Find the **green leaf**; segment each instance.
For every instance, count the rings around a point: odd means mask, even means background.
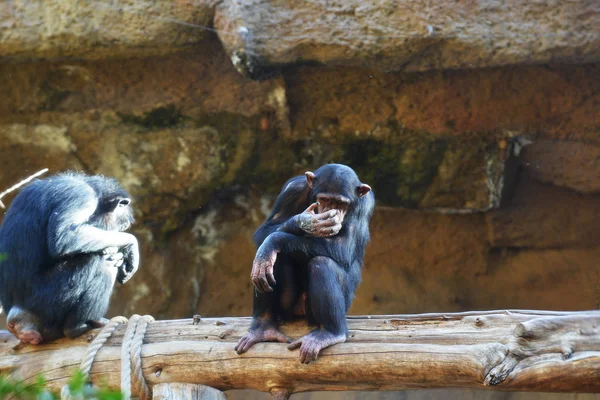
[[[60,395],[50,392],[45,388],[47,383],[43,376],[37,376],[35,384],[27,384],[21,381],[17,381],[5,375],[0,375],[0,400],[10,396],[16,399],[28,400],[32,399],[39,400],[58,400]],[[122,400],[122,392],[110,389],[107,385],[103,385],[99,388],[93,386],[89,384],[83,372],[77,371],[71,378],[68,383],[71,394],[85,400]]]

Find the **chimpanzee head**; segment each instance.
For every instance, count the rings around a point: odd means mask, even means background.
[[[131,205],[131,199],[129,195],[120,185],[115,179],[98,175],[85,178],[86,182],[93,188],[98,197],[98,206],[95,213],[90,219],[89,223],[101,229],[112,231],[124,231],[128,229],[134,221],[133,211]]]
[[[312,192],[312,201],[318,201],[318,212],[321,213],[333,209],[339,210],[343,222],[343,220],[346,214],[355,204],[357,200],[371,191],[371,187],[367,184],[361,183],[354,170],[345,165],[339,164],[328,164],[317,169],[314,173],[309,171],[305,173],[307,182]]]

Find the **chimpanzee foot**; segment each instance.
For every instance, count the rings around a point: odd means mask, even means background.
[[[105,318],[100,318],[102,319],[89,321],[89,324],[93,329],[98,328],[102,328],[108,324],[109,320]]]
[[[290,343],[291,341],[285,335],[275,328],[256,328],[258,329],[251,330],[245,335],[240,339],[235,347],[235,351],[239,354],[244,353],[250,349],[254,344],[262,342],[275,342]]]
[[[289,350],[293,350],[300,347],[300,363],[308,364],[312,361],[316,361],[320,351],[335,344],[346,342],[346,334],[341,334],[337,335],[321,329],[313,331],[307,335],[291,343],[288,347]]]
[[[26,331],[21,331],[16,334],[17,338],[23,343],[25,343],[35,345],[40,344],[43,340],[43,338],[40,332],[33,330],[30,330]]]
[[[39,344],[43,341],[43,337],[41,333],[35,329],[20,326],[20,324],[10,323],[7,326],[7,328],[11,334],[12,334],[24,344],[31,344],[35,345]]]
[[[92,329],[92,327],[91,323],[85,323],[78,326],[69,328],[65,328],[63,332],[65,337],[71,338],[75,338],[87,332]]]
[[[294,315],[298,317],[302,317],[306,316],[306,309],[307,293],[305,292],[300,295],[294,308]]]
[[[43,341],[43,336],[40,332],[39,319],[33,314],[17,306],[13,306],[10,310],[7,316],[7,328],[11,334],[20,340],[22,344],[30,344],[37,345]]]

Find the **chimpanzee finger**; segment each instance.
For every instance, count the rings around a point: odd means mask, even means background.
[[[241,354],[245,352],[246,351],[245,347],[248,340],[246,337],[242,337],[238,342],[234,349],[237,353],[237,354]]]
[[[252,268],[251,274],[250,276],[251,280],[258,291],[262,293],[264,291],[263,290],[260,284],[260,278],[259,280],[260,271],[260,267],[255,261]]]
[[[303,345],[300,349],[300,362],[304,364],[308,364],[308,359],[306,350],[304,346]]]
[[[272,287],[269,284],[265,273],[265,269],[261,268],[260,272],[259,273],[259,280],[264,292],[269,292],[273,291]]]
[[[329,226],[322,226],[315,230],[314,237],[330,237],[335,235],[338,234],[342,227],[342,225],[338,223],[338,224],[333,225]]]
[[[268,280],[267,279],[266,272],[263,268],[261,271],[260,277],[261,283],[265,292],[269,292],[273,291],[272,287],[269,284]]]
[[[274,289],[270,286],[266,279],[266,277],[263,281],[263,285],[265,286],[265,292],[273,292]]]
[[[113,255],[118,253],[118,247],[106,247],[102,252],[103,255]]]
[[[311,355],[312,361],[317,361],[317,360],[319,353],[319,349],[320,348],[316,347],[312,349]]]
[[[300,352],[301,350],[301,362],[305,364],[309,364],[312,360],[313,359],[313,355],[312,348],[309,346],[302,346]]]
[[[341,231],[342,225],[340,224],[338,224],[329,228],[328,236],[333,236],[339,233],[340,229]]]
[[[333,218],[329,219],[323,220],[316,222],[318,223],[313,224],[313,229],[319,229],[323,227],[327,227],[335,225],[339,223],[336,218]]]
[[[319,204],[320,203],[316,202],[312,204],[305,210],[305,212],[312,213],[314,214],[314,210],[318,207]]]
[[[297,340],[292,342],[292,343],[287,346],[288,350],[294,350],[298,348],[302,345],[302,339],[297,339]]]
[[[251,275],[251,279],[255,287],[258,291],[262,293],[264,292],[260,284],[260,282],[258,276],[253,275],[252,277]]]
[[[303,345],[300,349],[300,354],[299,359],[300,357],[300,363],[305,364],[307,364],[306,359],[306,353],[305,348]]]
[[[234,350],[238,351],[238,350],[242,348],[244,343],[247,341],[248,335],[243,335],[238,341],[235,347],[234,346]]]
[[[266,276],[268,281],[271,285],[275,285],[276,283],[276,281],[274,277],[273,271],[274,270],[270,269],[268,271],[267,269]]]
[[[246,352],[256,343],[255,341],[251,339],[247,339],[244,343],[242,348],[240,350],[241,353],[245,353]]]
[[[316,214],[317,219],[320,220],[326,220],[334,218],[338,216],[339,214],[339,210],[338,210],[335,209],[324,212],[325,213]]]
[[[235,348],[236,352],[239,354],[241,354],[245,352],[246,350],[246,345],[248,341],[248,337],[244,337],[240,339]]]
[[[123,253],[117,253],[109,255],[106,259],[110,261],[122,261],[124,258]]]
[[[259,283],[261,287],[261,291],[264,293],[271,292],[272,290],[266,281],[266,278],[264,277],[260,277],[259,279]]]
[[[280,332],[278,332],[276,338],[277,341],[283,343],[290,343],[293,341],[287,337],[287,336]]]
[[[133,274],[129,273],[127,273],[124,269],[120,268],[117,274],[117,282],[121,283],[119,284],[124,284],[129,280],[132,278]]]
[[[255,277],[254,279],[253,277],[253,283],[256,289],[261,293],[265,293],[266,291],[259,277]]]

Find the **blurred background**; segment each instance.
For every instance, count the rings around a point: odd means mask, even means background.
[[[513,4],[505,9],[491,1],[427,2],[313,2],[152,0],[106,1],[14,1],[0,3],[0,192],[41,169],[50,168],[48,175],[69,169],[115,176],[133,196],[137,220],[132,230],[142,245],[142,264],[136,277],[113,293],[110,315],[152,314],[157,319],[185,318],[199,312],[203,316],[246,316],[251,314],[252,286],[249,275],[254,252],[251,235],[264,220],[285,180],[329,162],[345,163],[355,169],[362,181],[372,186],[377,200],[363,274],[350,314],[391,314],[514,308],[560,310],[600,309],[600,13],[593,2]],[[591,395],[521,394],[459,390],[296,395],[292,398],[373,399],[600,399]],[[264,398],[260,393],[233,391],[229,398]],[[8,206],[15,192],[1,199]]]

